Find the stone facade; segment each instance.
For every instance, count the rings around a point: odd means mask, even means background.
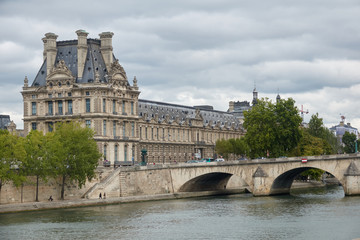
[[[31,86],[26,76],[22,93],[24,105],[24,129],[25,135],[33,129],[45,132],[52,131],[56,122],[76,120],[95,130],[95,139],[104,158],[98,161],[108,160],[112,163],[123,162],[140,161],[140,151],[145,148],[148,152],[147,158],[149,162],[180,162],[195,158],[214,157],[215,140],[241,137],[244,133],[242,126],[236,116],[227,112],[216,111],[208,106],[191,107],[139,99],[140,91],[135,77],[130,85],[125,71],[113,54],[112,39],[114,34],[110,32],[99,33],[100,39],[87,39],[88,33],[83,30],[75,31],[79,39],[66,41],[56,41],[58,36],[53,33],[46,33],[43,39],[44,47],[44,61]]]

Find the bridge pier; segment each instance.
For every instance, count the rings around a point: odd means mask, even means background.
[[[356,195],[360,195],[360,172],[354,162],[351,162],[345,174],[344,173],[345,178],[344,191],[346,196]]]
[[[253,175],[253,187],[252,194],[255,196],[266,196],[270,195],[270,190],[269,186],[271,186],[272,185],[267,182],[269,178],[267,173],[259,166]]]

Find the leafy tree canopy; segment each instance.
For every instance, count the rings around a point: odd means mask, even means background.
[[[311,135],[315,137],[322,138],[323,138],[325,133],[325,129],[323,126],[323,120],[321,117],[320,119],[317,112],[316,114],[312,115],[312,116],[309,122],[309,126],[308,130]]]
[[[72,122],[68,123],[60,123],[56,125],[52,141],[48,143],[47,147],[50,152],[53,159],[53,163],[56,170],[57,175],[62,176],[63,180],[62,185],[61,198],[64,199],[64,192],[65,178],[77,182],[79,187],[81,187],[86,183],[86,179],[91,180],[95,175],[95,170],[98,165],[98,161],[101,156],[98,150],[97,145],[93,137],[94,133],[90,128],[82,127],[79,122]]]
[[[353,133],[345,132],[342,138],[342,141],[344,145],[344,152],[349,153],[354,153],[355,151],[355,147],[356,135]]]
[[[25,152],[23,146],[23,139],[17,136],[11,134],[6,130],[0,130],[0,192],[1,190],[1,186],[7,182],[11,181],[17,186],[18,186],[25,181],[25,177],[22,175],[23,169],[23,163],[25,160]]]
[[[237,139],[233,139],[225,140],[224,139],[218,140],[216,142],[215,151],[219,154],[223,156],[225,157],[223,158],[228,158],[229,154],[233,154],[237,156],[243,155],[241,156],[243,156],[247,154],[248,151],[249,153],[249,149],[245,141],[245,138],[235,138]]]
[[[252,158],[257,157],[261,157],[269,155],[269,157],[277,157],[285,155],[296,147],[301,137],[300,125],[302,121],[301,117],[299,116],[297,108],[294,106],[295,102],[292,98],[286,99],[288,100],[282,99],[274,103],[266,99],[259,100],[257,104],[249,111],[244,113],[244,126],[247,130],[245,138],[250,150],[250,155]]]

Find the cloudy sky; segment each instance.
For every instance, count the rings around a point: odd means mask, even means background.
[[[42,63],[43,44],[41,39],[47,31],[59,35],[58,40],[71,40],[77,38],[75,30],[84,29],[89,33],[89,38],[98,38],[99,33],[109,31],[114,33],[113,42],[114,54],[126,71],[129,79],[137,77],[142,99],[161,101],[191,106],[204,104],[213,105],[216,110],[227,111],[229,101],[251,101],[253,89],[255,85],[260,97],[275,99],[278,92],[282,98],[294,98],[299,109],[302,105],[310,113],[304,116],[307,122],[312,114],[318,113],[328,127],[340,122],[340,113],[354,126],[360,129],[360,26],[360,2],[356,0],[304,0],[300,1],[278,0],[255,1],[223,0],[185,0],[177,1],[145,0],[141,1],[133,0],[95,1],[85,0],[59,1],[37,0],[0,0],[0,114],[9,114],[18,126],[22,128],[23,109],[21,91],[25,75],[32,82]]]

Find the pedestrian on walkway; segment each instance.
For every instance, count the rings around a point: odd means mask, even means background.
[[[106,195],[105,191],[103,195],[104,199],[106,199]]]
[[[99,196],[99,199],[102,199],[102,194],[100,192]]]

